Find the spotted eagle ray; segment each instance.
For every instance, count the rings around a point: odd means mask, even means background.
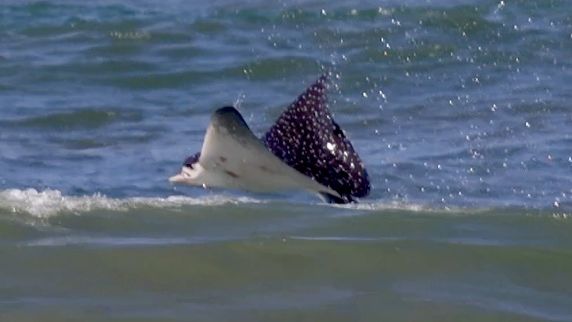
[[[214,112],[206,132],[201,151],[187,158],[184,163],[181,172],[168,180],[173,183],[183,183],[197,186],[239,189],[256,192],[272,192],[292,190],[304,190],[318,194],[325,200],[332,203],[344,203],[355,202],[357,198],[365,197],[370,192],[370,184],[365,166],[340,127],[334,120],[328,108],[326,92],[328,77],[324,75],[302,93],[281,115],[264,136],[260,139],[254,135],[241,115],[234,107],[229,106],[220,108]]]

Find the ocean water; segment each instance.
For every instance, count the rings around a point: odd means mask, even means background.
[[[572,1],[524,0],[345,1],[210,1],[30,1],[2,0],[0,8],[0,321],[572,321]],[[330,109],[367,166],[374,190],[358,204],[332,207],[305,193],[266,195],[169,185],[167,178],[178,171],[184,158],[199,149],[212,110],[234,103],[257,134],[262,135],[290,102],[325,71],[331,73]]]

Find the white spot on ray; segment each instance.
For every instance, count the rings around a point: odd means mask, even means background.
[[[326,146],[328,150],[329,150],[333,153],[336,147],[336,144],[330,143],[332,142],[327,142]]]

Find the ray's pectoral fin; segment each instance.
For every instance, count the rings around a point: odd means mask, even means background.
[[[204,167],[221,166],[228,160],[231,159],[235,160],[240,159],[247,161],[248,155],[246,151],[255,147],[258,140],[252,132],[239,112],[233,107],[228,106],[218,109],[213,114],[204,139],[200,154],[199,161]]]
[[[243,118],[234,107],[224,107],[215,111],[212,116],[203,141],[201,151],[190,156],[185,160],[180,174],[174,176],[169,179],[171,183],[184,183],[192,185],[207,187],[215,186],[220,187],[234,187],[232,178],[236,179],[240,176],[236,173],[241,164],[248,161],[248,154],[249,143],[259,140],[252,133]]]
[[[370,190],[370,184],[365,166],[342,130],[334,120],[327,106],[327,76],[322,76],[293,102],[264,136],[263,140],[267,148],[274,154],[290,166],[319,183],[337,192],[340,197],[331,194],[321,193],[328,202],[341,203],[351,202],[358,198],[366,196]]]

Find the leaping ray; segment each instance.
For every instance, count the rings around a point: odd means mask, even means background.
[[[223,107],[214,112],[206,133],[201,152],[187,158],[180,173],[168,179],[174,183],[183,183],[206,187],[232,188],[258,192],[272,192],[288,190],[304,190],[319,194],[329,202],[346,203],[367,195],[370,190],[370,185],[365,167],[348,139],[333,118],[327,107],[326,88],[327,76],[322,76],[292,103],[261,140],[254,135],[238,111],[233,107]]]

